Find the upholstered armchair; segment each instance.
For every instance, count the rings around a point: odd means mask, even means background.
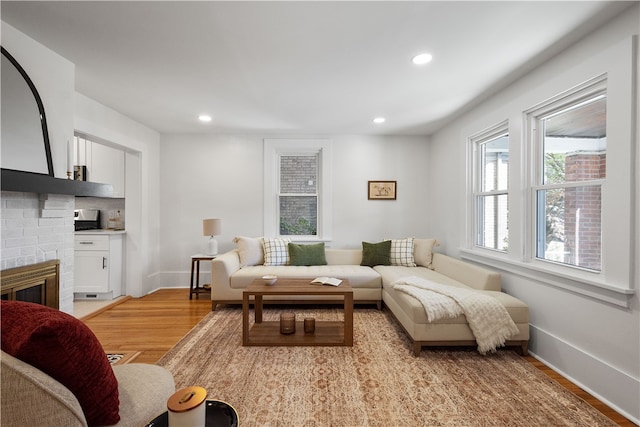
[[[167,400],[176,391],[172,374],[164,368],[155,365],[134,363],[115,366],[110,365],[97,339],[86,325],[71,316],[50,308],[34,304],[1,301],[1,336],[2,350],[0,354],[1,370],[0,374],[2,427],[18,427],[44,425],[67,427],[72,426],[94,426],[109,425],[138,427],[143,426],[167,410]]]
[[[89,426],[78,401],[71,391],[59,382],[36,368],[11,356],[4,352],[0,352],[1,364],[1,405],[2,427],[14,426],[18,427],[41,425],[44,421],[47,425],[64,427]],[[137,427],[143,426],[166,410],[167,399],[175,392],[173,376],[165,369],[155,365],[134,363],[112,367],[118,383],[120,421],[114,425]]]

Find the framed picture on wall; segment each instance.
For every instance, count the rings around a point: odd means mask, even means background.
[[[397,188],[397,181],[368,181],[368,200],[396,200]]]

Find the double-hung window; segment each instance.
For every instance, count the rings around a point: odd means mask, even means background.
[[[293,240],[330,240],[331,208],[331,145],[329,140],[286,139],[266,139],[264,143],[264,177],[265,204],[264,217],[265,235],[287,237]]]
[[[318,226],[318,178],[319,152],[305,154],[284,154],[278,156],[279,177],[278,192],[279,236],[317,236]]]
[[[506,122],[470,138],[474,154],[473,164],[474,176],[473,182],[474,229],[474,245],[483,248],[506,252],[508,247],[508,187],[509,157],[509,139]]]
[[[602,194],[606,176],[607,144],[607,100],[604,82],[599,82],[542,106],[528,115],[532,137],[533,181],[531,189],[533,199],[533,240],[535,258],[595,271],[602,270]]]
[[[601,74],[546,99],[525,110],[520,110],[515,102],[513,109],[504,109],[509,120],[468,137],[468,157],[466,247],[461,250],[462,258],[492,266],[517,275],[628,308],[630,301],[629,296],[634,294],[636,249],[633,244],[633,232],[638,222],[634,210],[637,175],[634,171],[635,117],[634,109],[633,74],[625,67],[612,67],[611,72]],[[528,93],[526,102],[535,97]],[[553,86],[561,89],[564,83]]]

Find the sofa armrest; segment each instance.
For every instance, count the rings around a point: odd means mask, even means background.
[[[501,291],[501,277],[500,273],[481,267],[472,264],[443,254],[434,252],[433,254],[432,267],[435,271],[458,281],[475,289],[495,291]]]
[[[234,249],[220,255],[211,261],[211,283],[212,289],[219,288],[226,288],[230,287],[230,279],[231,275],[240,269],[240,263],[238,250]],[[213,298],[213,291],[212,296]]]

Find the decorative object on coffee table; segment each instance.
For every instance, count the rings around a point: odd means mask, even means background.
[[[269,285],[273,285],[276,283],[277,277],[276,275],[264,275],[266,276],[262,276],[262,278],[265,284]]]
[[[313,334],[315,331],[315,318],[309,317],[304,319],[304,330],[305,334]]]
[[[282,313],[280,316],[280,333],[286,335],[295,333],[296,329],[295,313]]]

